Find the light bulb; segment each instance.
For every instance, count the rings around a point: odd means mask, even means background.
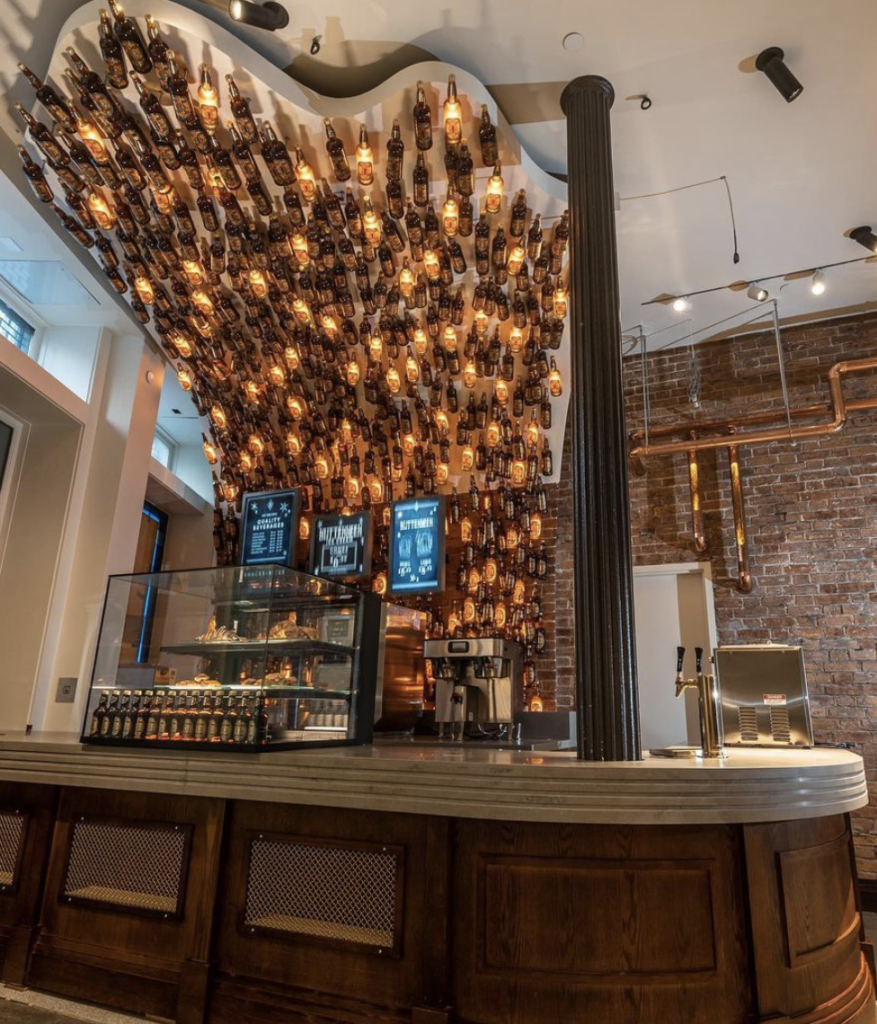
[[[817,269],[813,275],[811,286],[811,292],[815,295],[821,295],[825,292],[826,288],[824,273],[821,269]]]
[[[566,318],[568,307],[568,298],[566,289],[559,284],[556,288],[554,298],[554,311],[557,318],[562,319]]]
[[[470,360],[466,365],[463,372],[463,383],[466,388],[471,389],[475,387],[477,380],[477,372],[475,364]]]
[[[285,382],[286,375],[281,365],[275,363],[271,365],[267,372],[268,377],[272,384],[277,387],[282,387]]]
[[[451,324],[445,327],[443,334],[443,339],[445,347],[449,352],[456,352],[458,343],[457,333],[455,329]]]
[[[404,455],[409,458],[413,456],[416,443],[415,437],[411,434],[403,435],[402,442],[402,446]]]
[[[218,461],[218,453],[216,447],[209,441],[205,440],[202,447],[207,462],[211,465],[215,465]]]
[[[225,430],[227,427],[227,418],[225,413],[221,406],[215,404],[211,407],[210,414],[211,420],[216,428],[220,430]]]
[[[150,279],[142,275],[138,275],[134,281],[134,286],[141,301],[146,305],[153,305],[155,301],[154,289]]]
[[[216,131],[219,120],[219,97],[216,89],[212,82],[210,67],[204,62],[200,67],[201,76],[198,94],[201,121],[205,131],[212,135]]]
[[[193,286],[197,286],[203,283],[204,277],[200,265],[197,261],[189,260],[182,260],[182,266],[187,282]]]
[[[500,172],[501,170],[499,163],[494,167],[494,174],[488,179],[485,201],[485,205],[486,211],[490,214],[494,214],[499,212],[501,208],[504,185],[503,179]]]
[[[348,383],[351,387],[355,387],[359,382],[361,374],[359,366],[356,360],[350,360],[347,366],[346,374]]]
[[[310,261],[310,256],[308,251],[307,240],[301,233],[297,232],[292,235],[292,246],[293,254],[297,262],[301,266],[306,266]]]
[[[293,371],[299,367],[300,363],[300,357],[297,350],[291,346],[287,346],[284,351],[284,358],[289,369]]]
[[[415,276],[409,265],[407,258],[406,258],[402,269],[399,275],[399,285],[400,291],[403,296],[408,297],[412,295],[415,287]]]
[[[471,521],[468,517],[464,517],[461,521],[460,525],[461,529],[461,541],[464,543],[468,543],[472,538],[472,525]]]
[[[438,485],[442,485],[446,484],[449,476],[449,468],[446,464],[438,463],[436,471],[436,481]]]
[[[508,383],[502,378],[497,378],[495,385],[495,393],[496,399],[499,404],[505,406],[508,402],[509,396]]]
[[[518,274],[521,269],[526,258],[526,252],[523,246],[516,244],[510,249],[507,262],[507,271],[510,276],[514,276]]]
[[[177,371],[177,379],[182,389],[187,392],[192,390],[193,384],[189,371],[184,368],[179,368]]]
[[[267,284],[264,275],[261,270],[255,268],[249,271],[248,276],[249,282],[254,296],[260,299],[266,297],[268,292]]]
[[[315,460],[314,469],[317,479],[324,480],[328,478],[329,474],[329,464],[327,459],[323,454]]]
[[[302,447],[300,438],[294,432],[289,431],[286,436],[286,443],[290,454],[297,455],[301,453]]]
[[[310,520],[305,516],[301,516],[299,523],[299,538],[302,540],[308,540],[310,536]]]
[[[443,106],[443,117],[446,142],[449,146],[455,146],[460,143],[462,135],[462,109],[457,96],[456,84],[454,75],[450,75],[448,82],[448,94]]]
[[[422,327],[417,327],[414,332],[414,344],[415,350],[419,356],[423,356],[427,353],[429,342],[427,334]]]
[[[493,420],[488,425],[486,433],[486,442],[488,447],[493,448],[497,447],[500,443],[502,435],[501,426],[497,421]]]
[[[432,249],[426,249],[424,253],[424,264],[427,275],[430,280],[435,281],[439,279],[440,275],[440,264],[439,257],[436,251]]]
[[[88,208],[98,227],[104,231],[108,231],[112,230],[116,222],[116,217],[112,208],[98,191],[92,190],[89,194],[87,202]]]
[[[393,366],[391,366],[386,373],[386,379],[389,390],[393,394],[398,394],[401,388],[401,379],[397,369]]]
[[[462,449],[461,460],[462,469],[465,473],[471,471],[474,465],[474,452],[471,445],[467,445]]]
[[[315,175],[313,169],[305,159],[301,151],[297,149],[296,154],[297,158],[294,171],[302,196],[308,203],[313,202],[317,197],[318,192],[317,188]]]
[[[443,229],[446,236],[450,237],[454,237],[458,234],[459,220],[459,208],[457,203],[453,196],[449,195],[443,207],[442,213],[443,223]]]
[[[689,309],[689,303],[686,297],[677,297],[673,303],[673,309],[677,312],[684,312]]]
[[[372,150],[369,144],[366,126],[360,125],[360,140],[356,150],[356,163],[358,180],[361,185],[368,186],[374,184],[374,159]]]
[[[523,351],[524,341],[523,332],[521,328],[513,327],[509,336],[509,344],[511,353],[515,355],[519,354]]]

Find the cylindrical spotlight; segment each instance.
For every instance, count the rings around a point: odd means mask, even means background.
[[[767,300],[769,296],[769,293],[767,289],[755,283],[751,283],[747,291],[747,295],[752,299],[759,302],[763,302]]]
[[[794,100],[803,92],[803,87],[785,63],[784,58],[784,51],[778,47],[771,47],[762,51],[756,58],[756,68],[764,73],[788,103]]]
[[[811,283],[811,291],[813,295],[821,295],[825,292],[826,288],[824,271],[821,269],[817,269],[813,275]]]
[[[263,4],[254,3],[249,0],[229,0],[228,12],[231,18],[237,22],[270,31],[274,31],[286,27],[289,23],[289,15],[285,8],[274,0],[268,0]]]
[[[875,235],[870,226],[860,226],[850,231],[850,238],[857,242],[864,247],[877,255],[877,235]]]

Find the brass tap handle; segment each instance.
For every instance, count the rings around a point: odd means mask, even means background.
[[[703,649],[699,647],[695,647],[696,667],[696,673],[698,676],[702,675]]]
[[[677,663],[676,668],[677,676],[681,676],[683,668],[683,663],[685,652],[685,647],[681,646],[677,646]]]

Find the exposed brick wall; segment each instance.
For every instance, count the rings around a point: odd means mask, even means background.
[[[645,476],[630,475],[633,549],[636,565],[710,559],[713,568],[718,635],[721,643],[786,642],[803,644],[818,741],[852,741],[865,758],[873,801],[877,804],[877,650],[877,411],[852,413],[843,432],[825,438],[740,448],[754,590],[746,596],[735,588],[736,560],[726,452],[703,452],[700,461],[708,552],[697,557],[692,545],[687,463],[684,455],[648,459]],[[769,333],[699,345],[694,349],[701,378],[699,410],[689,403],[690,358],[687,349],[655,354],[649,360],[652,425],[781,407],[782,400],[774,338]],[[786,369],[793,407],[828,401],[827,370],[838,360],[877,355],[877,317],[873,315],[784,330]],[[555,626],[557,649],[557,701],[561,707],[571,703],[573,638],[570,457],[565,451],[564,478],[556,489]],[[855,814],[856,843],[861,876],[877,878],[877,806]],[[630,360],[626,368],[627,427],[630,431],[643,424],[639,361]],[[877,374],[846,378],[847,397],[877,396]]]

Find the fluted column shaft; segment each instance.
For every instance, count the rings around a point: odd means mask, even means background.
[[[570,274],[572,368],[571,412],[574,513],[576,668],[579,758],[591,761],[637,760],[641,757],[636,666],[626,438],[624,417],[614,194],[611,148],[610,111],[615,95],[609,82],[595,75],[574,79],[564,91],[560,102],[567,119],[571,241]]]

